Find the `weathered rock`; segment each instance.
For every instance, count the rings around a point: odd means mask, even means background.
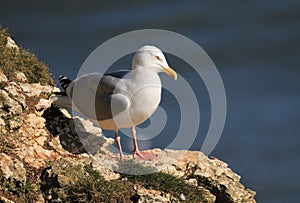
[[[44,167],[48,162],[56,160],[60,158],[60,154],[55,151],[51,150],[45,149],[44,145],[46,144],[48,133],[45,128],[45,118],[39,117],[35,114],[28,114],[24,119],[24,125],[17,131],[21,136],[17,151],[18,156],[22,159],[29,165],[36,168]]]
[[[38,129],[43,129],[45,126],[45,119],[42,117],[40,117],[35,114],[31,113],[32,114],[28,114],[25,118],[25,121],[26,127],[29,127],[33,129],[33,128]],[[40,136],[40,133],[37,134],[32,132],[32,135],[35,136]]]
[[[2,71],[0,68],[0,82],[7,82],[8,80],[6,76]]]
[[[21,83],[19,84],[23,91],[28,97],[39,96],[42,94],[40,93],[46,93],[50,94],[54,89],[52,86],[48,85],[42,85],[38,83],[31,84],[27,83]]]
[[[121,170],[118,154],[110,152],[110,146],[115,140],[105,138],[100,129],[94,126],[92,122],[83,119],[79,117],[72,118],[67,112],[52,106],[50,100],[43,98],[39,98],[28,113],[24,113],[24,109],[28,102],[24,104],[25,98],[30,97],[36,97],[45,94],[49,94],[53,88],[36,84],[30,85],[26,83],[17,83],[9,82],[10,87],[6,87],[0,93],[3,98],[2,106],[9,104],[7,110],[2,118],[7,118],[9,114],[10,119],[1,122],[1,125],[8,125],[15,132],[19,135],[17,140],[12,139],[16,148],[14,151],[15,156],[29,166],[38,169],[44,169],[46,175],[42,175],[43,198],[48,201],[67,201],[71,195],[68,191],[80,184],[87,184],[86,182],[82,183],[82,176],[67,176],[72,173],[65,170],[75,170],[75,174],[85,174],[84,167],[89,166],[103,177],[103,181],[112,181],[118,184],[124,174],[129,172],[129,176],[133,174],[138,175],[149,175],[156,171],[161,171],[185,180],[185,184],[195,188],[200,191],[199,196],[202,202],[255,202],[254,198],[255,192],[244,188],[240,182],[240,177],[229,169],[227,164],[217,159],[213,159],[209,158],[200,152],[194,151],[163,150],[157,149],[151,151],[157,154],[157,157],[151,161],[136,161],[130,162],[125,168],[123,163]],[[184,197],[188,203],[191,194],[188,192],[173,193],[169,191],[161,191],[158,186],[158,189],[145,188],[142,183],[136,185],[136,191],[129,188],[120,193],[127,194],[127,190],[131,192],[121,198],[129,200],[143,202],[177,202]],[[140,164],[144,167],[150,167],[151,169],[141,170],[134,164]],[[58,159],[62,161],[63,165],[56,165]],[[132,156],[127,155],[124,159],[131,160]],[[20,120],[15,120],[10,116],[15,115]],[[127,183],[133,187],[131,182],[127,181]],[[49,162],[51,167],[47,169]],[[9,95],[7,91],[11,92]]]
[[[150,165],[154,167],[163,165],[167,165],[164,163],[164,157],[172,157],[177,160],[171,164],[177,169],[172,171],[175,176],[182,177],[189,180],[192,177],[193,181],[197,180],[197,185],[202,186],[206,188],[211,191],[211,193],[215,195],[218,201],[235,202],[255,202],[254,200],[255,192],[250,190],[246,190],[240,182],[240,176],[236,174],[230,169],[229,169],[227,164],[215,158],[209,158],[205,156],[202,152],[194,151],[183,151],[165,150],[160,152],[157,158],[152,161]],[[168,167],[166,167],[164,171],[168,173]]]
[[[46,109],[50,107],[51,105],[51,101],[50,101],[46,99],[41,98],[38,103],[38,104],[35,105],[35,107],[37,111],[41,111]]]
[[[28,81],[27,78],[24,73],[20,72],[16,72],[15,74],[17,81],[22,82],[27,82]]]
[[[17,181],[22,182],[24,183],[26,180],[26,171],[24,167],[22,162],[3,153],[0,153],[0,164],[1,174],[7,179],[13,179]]]
[[[21,114],[23,110],[22,111],[22,106],[15,100],[9,97],[9,95],[5,90],[1,90],[0,88],[0,117],[5,118],[12,116],[15,116]]]
[[[22,93],[22,91],[19,85],[15,82],[9,82],[4,88],[4,89],[8,94],[10,97],[11,98],[18,102],[21,106],[23,110],[27,108],[26,102],[26,98]]]
[[[178,202],[178,199],[167,193],[164,193],[160,191],[150,189],[146,189],[142,187],[137,189],[136,189],[139,196],[139,202],[159,203],[164,202]]]
[[[47,120],[46,126],[50,133],[54,136],[59,136],[60,142],[63,148],[71,153],[76,154],[85,153],[87,152],[91,154],[95,154],[100,151],[102,147],[107,145],[107,142],[111,143],[110,139],[105,138],[102,134],[101,129],[94,126],[92,122],[83,119],[79,117],[69,118],[69,115],[61,111],[57,108],[52,106],[45,111],[42,116]]]
[[[247,189],[239,182],[241,178],[230,169],[229,169],[227,164],[215,158],[209,158],[202,153],[197,151],[177,150],[165,150],[155,149],[151,151],[156,153],[157,157],[151,161],[137,161],[140,163],[153,168],[156,171],[162,171],[187,180],[192,185],[203,188],[203,190],[207,190],[207,194],[212,195],[212,200],[215,195],[217,201],[226,202],[255,202],[254,198],[255,192]],[[132,163],[132,166],[128,165],[126,170],[116,168],[118,165],[117,156],[113,157],[113,155],[108,156],[109,152],[106,152],[105,155],[97,155],[93,161],[94,168],[100,171],[105,171],[105,169],[113,169],[117,172],[133,174],[138,175],[151,173],[151,171],[136,171],[132,170],[135,163]],[[118,176],[110,173],[109,178],[118,178]],[[126,157],[125,159],[130,159],[130,157]]]
[[[15,42],[11,37],[7,37],[7,42],[6,46],[10,48],[14,48],[18,50],[19,50],[19,48]]]

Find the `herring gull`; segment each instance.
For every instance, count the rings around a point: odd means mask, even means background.
[[[134,148],[133,154],[133,158],[145,160],[150,160],[154,158],[155,154],[144,151],[139,151],[136,136],[136,132],[135,127],[149,118],[157,108],[161,99],[161,81],[158,73],[163,72],[176,80],[177,76],[176,72],[170,68],[162,51],[158,47],[146,45],[137,50],[132,61],[132,70],[121,70],[105,74],[95,73],[84,74],[72,81],[64,76],[59,76],[60,84],[66,93],[56,96],[54,103],[61,107],[70,109],[84,115],[92,120],[96,120],[100,128],[107,130],[113,130],[121,159],[123,158],[123,154],[118,131],[121,128],[131,128]]]

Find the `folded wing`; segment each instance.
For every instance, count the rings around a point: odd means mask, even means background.
[[[116,77],[112,74],[108,74],[102,75],[98,73],[93,73],[87,74],[81,76],[72,82],[69,86],[66,91],[68,96],[80,112],[80,113],[89,118],[94,119],[100,121],[113,118],[113,116],[118,114],[124,111],[129,107],[130,103],[129,98],[116,90],[116,87],[122,87],[122,77]],[[123,73],[125,77],[126,74]]]

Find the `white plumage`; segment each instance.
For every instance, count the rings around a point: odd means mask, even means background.
[[[139,49],[135,54],[132,63],[132,71],[118,71],[102,75],[98,73],[85,74],[72,81],[63,76],[60,77],[60,83],[66,92],[66,96],[58,96],[55,100],[55,104],[62,107],[70,109],[73,103],[73,110],[84,115],[93,120],[96,120],[101,128],[114,131],[120,154],[121,159],[123,155],[118,133],[118,129],[123,128],[132,128],[132,133],[134,145],[134,150],[133,155],[138,158],[148,160],[156,156],[146,152],[139,151],[136,139],[135,127],[143,122],[151,116],[159,105],[161,98],[161,81],[158,73],[163,72],[167,73],[172,78],[177,79],[177,74],[169,66],[162,51],[156,47],[147,45]]]

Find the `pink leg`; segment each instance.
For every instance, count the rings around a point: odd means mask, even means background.
[[[123,158],[123,156],[122,147],[120,141],[120,136],[118,135],[118,131],[114,131],[115,139],[116,140],[120,155],[120,160],[124,159]]]
[[[139,151],[136,137],[136,132],[135,127],[132,127],[132,134],[134,147],[133,158],[135,158],[139,160],[151,160],[156,157],[156,155],[150,152],[143,152]]]

